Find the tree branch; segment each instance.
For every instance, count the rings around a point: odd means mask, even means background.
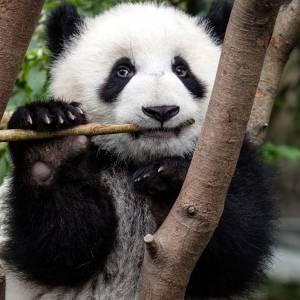
[[[260,145],[265,139],[272,110],[275,95],[276,95],[283,70],[291,52],[300,40],[300,0],[293,0],[287,5],[283,5],[279,13],[275,24],[274,31],[270,44],[267,51],[259,84],[257,89],[253,107],[248,125],[249,136],[252,141]]]
[[[90,136],[110,134],[127,133],[140,131],[142,129],[140,127],[134,124],[106,124],[88,123],[90,124],[81,125],[68,129],[56,131],[48,131],[48,132],[28,130],[16,129],[0,130],[0,142],[6,142],[28,140],[38,139],[42,139],[66,136],[74,136],[83,135]],[[194,119],[188,119],[180,124],[177,128],[181,128],[192,125],[195,122]]]
[[[192,270],[215,230],[223,211],[225,197],[236,165],[244,136],[266,51],[272,32],[276,16],[280,6],[280,0],[236,0],[229,23],[215,84],[201,136],[198,142],[188,174],[180,194],[177,200],[163,224],[150,240],[150,245],[157,245],[155,258],[151,253],[146,246],[142,272],[141,291],[141,299],[183,299]]]

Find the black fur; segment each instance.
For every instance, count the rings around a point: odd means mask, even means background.
[[[107,79],[106,78],[106,82],[100,89],[100,97],[106,102],[111,102],[115,101],[117,97],[131,79],[133,76],[135,72],[135,68],[129,58],[125,57],[122,57],[116,61]],[[118,69],[123,66],[131,70],[131,75],[125,78],[121,78],[117,76]]]
[[[227,26],[230,16],[234,1],[235,0],[216,0],[212,5],[206,18],[208,21],[210,30],[209,32],[220,44],[223,42]]]
[[[83,21],[80,15],[79,15],[75,6],[70,4],[65,3],[59,6],[53,11],[51,15],[48,19],[46,27],[47,31],[48,48],[49,48],[51,52],[54,59],[58,58],[65,48],[68,42],[75,36],[80,34],[80,30],[83,25]]]
[[[101,167],[96,157],[96,153],[88,143],[84,145],[80,144],[77,137],[56,138],[50,141],[14,142],[9,145],[14,164],[13,177],[8,202],[10,209],[9,222],[8,241],[4,257],[12,266],[32,280],[50,286],[79,286],[104,267],[107,256],[111,251],[116,232],[117,220],[112,202],[108,193],[98,180]],[[60,124],[62,128],[70,127],[85,122],[85,117],[75,110],[78,104],[71,105],[58,101],[52,101],[48,103],[33,103],[17,110],[12,117],[9,123],[9,128],[28,128],[27,119],[29,113],[32,117],[32,124],[30,128],[38,130],[59,129],[58,114],[63,115],[66,123]],[[49,167],[52,173],[48,181],[42,182],[36,181],[32,173],[33,166],[37,162],[43,162]],[[48,114],[53,123],[46,128],[44,122],[40,117],[44,112]],[[77,118],[71,122],[65,115],[66,111],[72,111]]]
[[[172,69],[174,73],[177,66],[181,66],[188,70],[186,77],[178,77],[188,90],[197,98],[203,98],[205,94],[205,87],[195,76],[192,72],[188,64],[182,57],[178,56],[174,58],[174,62],[172,65]]]

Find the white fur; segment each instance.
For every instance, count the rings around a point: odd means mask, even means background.
[[[178,137],[156,140],[140,138],[135,140],[128,134],[98,137],[94,139],[99,145],[115,152],[123,158],[130,156],[136,159],[144,159],[150,156],[171,155],[182,155],[192,152],[204,120],[215,77],[220,54],[220,49],[208,35],[205,22],[199,25],[199,19],[191,17],[178,10],[161,5],[149,3],[145,4],[122,4],[95,18],[86,20],[81,36],[73,41],[63,57],[54,64],[52,70],[53,81],[51,85],[51,92],[53,96],[67,100],[81,102],[91,121],[102,123],[132,123],[145,127],[159,127],[159,123],[145,115],[142,111],[142,106],[169,105],[180,105],[180,113],[166,123],[165,127],[175,127],[189,118],[194,118],[197,122],[192,126],[184,129]],[[107,78],[114,63],[121,57],[128,57],[134,62],[137,72],[120,94],[116,102],[112,103],[106,103],[100,98],[99,91]],[[194,74],[206,87],[207,93],[204,99],[195,99],[182,83],[171,70],[171,65],[175,56],[181,56],[188,62]]]

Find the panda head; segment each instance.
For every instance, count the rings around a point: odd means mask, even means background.
[[[47,24],[48,42],[53,58],[51,72],[52,80],[50,88],[52,96],[69,101],[76,101],[81,103],[91,121],[106,124],[133,123],[144,129],[139,134],[123,134],[94,137],[95,143],[123,158],[131,158],[140,160],[165,156],[184,156],[192,153],[203,123],[216,74],[220,53],[219,41],[225,29],[229,14],[225,10],[219,11],[215,18],[201,19],[189,16],[171,7],[149,3],[141,4],[121,4],[94,18],[81,18],[73,6],[64,4],[54,11]],[[192,126],[180,128],[181,123],[192,118],[196,121]],[[224,27],[219,26],[223,21]]]

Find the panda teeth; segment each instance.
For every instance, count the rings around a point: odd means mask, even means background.
[[[195,123],[194,119],[188,119],[188,120],[182,123],[175,127],[170,128],[168,127],[145,128],[142,128],[138,131],[130,134],[135,139],[137,139],[141,137],[141,136],[157,138],[166,138],[171,137],[171,134],[177,138],[183,128],[191,125]]]
[[[136,139],[141,138],[139,137],[152,138],[170,138],[176,136],[176,132],[178,131],[173,128],[149,128],[145,129],[145,128],[140,131],[133,133],[132,136]]]

